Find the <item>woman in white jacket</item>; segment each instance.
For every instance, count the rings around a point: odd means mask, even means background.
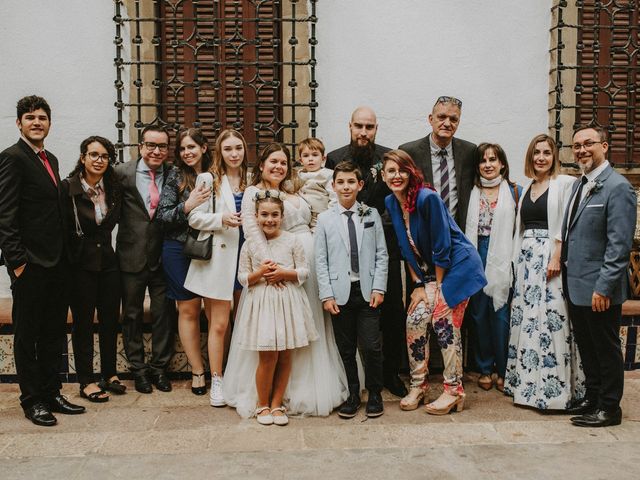
[[[584,396],[584,377],[567,312],[567,307],[562,289],[560,257],[562,244],[561,227],[564,210],[569,199],[574,178],[566,175],[559,175],[560,166],[556,144],[550,136],[541,133],[530,142],[525,159],[525,175],[532,179],[525,187],[518,206],[513,255],[515,270],[515,282],[511,313],[511,325],[504,393],[514,398],[514,403],[541,409],[565,409],[575,400]]]
[[[215,145],[211,171],[197,175],[196,188],[201,184],[212,189],[213,195],[210,200],[192,210],[188,218],[189,226],[200,231],[199,240],[213,235],[211,260],[192,260],[185,282],[185,288],[203,297],[206,312],[209,322],[208,349],[211,377],[210,403],[213,407],[225,406],[222,386],[222,369],[225,339],[235,290],[240,288],[236,281],[238,256],[242,240],[240,207],[244,190],[247,184],[247,175],[248,167],[246,142],[239,132],[230,129],[220,132]]]

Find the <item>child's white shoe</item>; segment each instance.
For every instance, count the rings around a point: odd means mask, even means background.
[[[284,426],[288,424],[289,422],[288,416],[287,416],[285,406],[281,406],[276,408],[271,409],[273,422],[276,425],[280,426]],[[273,412],[281,412],[281,415],[273,415]]]
[[[258,423],[262,425],[270,425],[274,423],[274,418],[271,414],[271,412],[268,406],[264,406],[260,407],[257,407],[255,411],[255,416]],[[260,414],[265,411],[267,411],[270,413]]]

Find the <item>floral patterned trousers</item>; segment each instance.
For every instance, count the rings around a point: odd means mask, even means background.
[[[436,292],[436,282],[429,282],[424,286],[428,300],[428,304],[421,302],[410,316],[408,314],[406,329],[410,371],[411,375],[411,388],[421,388],[426,390],[428,386],[428,372],[430,328],[436,334],[438,344],[441,350],[444,362],[444,391],[452,395],[459,395],[464,393],[462,382],[463,369],[462,364],[462,346],[460,328],[468,299],[462,302],[451,310],[449,314],[439,319],[434,319]]]

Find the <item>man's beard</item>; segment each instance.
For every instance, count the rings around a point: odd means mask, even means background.
[[[351,140],[349,148],[352,159],[364,173],[366,171],[374,164],[375,146],[374,142],[369,142],[363,146],[358,145],[357,140],[355,141]]]

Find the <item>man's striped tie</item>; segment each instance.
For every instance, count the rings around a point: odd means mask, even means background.
[[[449,196],[450,192],[449,187],[449,175],[447,159],[447,153],[446,149],[442,149],[437,153],[440,157],[440,194],[443,201],[449,209]]]

